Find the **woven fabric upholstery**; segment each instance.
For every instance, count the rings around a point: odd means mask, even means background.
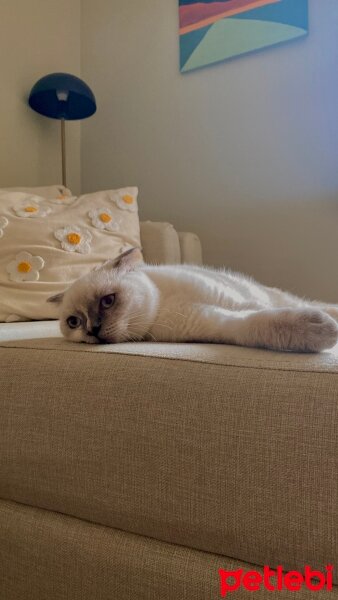
[[[181,253],[181,262],[184,263],[203,265],[202,252],[202,248],[201,243],[199,237],[195,233],[185,232],[179,232],[179,238]]]
[[[168,223],[155,222],[151,221],[142,221],[140,225],[141,244],[144,261],[150,264],[179,264],[181,262],[181,255],[180,244],[178,234],[172,225]]]
[[[252,570],[260,572],[260,568],[240,561],[203,552],[100,526],[62,515],[9,502],[0,501],[0,554],[2,575],[0,581],[0,598],[6,600],[132,600],[215,600],[220,597],[218,572],[220,568],[230,571],[241,569],[245,572]],[[338,593],[337,587],[330,593],[323,591],[313,594],[305,589],[295,594],[287,591],[279,592],[276,597],[282,600],[308,600],[312,596],[318,600],[337,599]],[[253,595],[241,589],[226,596],[239,600],[252,597],[258,600],[271,600],[271,593],[263,588]]]
[[[72,345],[60,339],[1,342],[0,355],[0,374],[2,385],[0,397],[1,430],[0,443],[0,497],[82,518],[92,522],[256,564],[302,570],[306,564],[322,569],[331,562],[338,572],[338,361],[335,352],[316,356],[289,355],[228,346],[159,344],[128,344],[113,346]]]

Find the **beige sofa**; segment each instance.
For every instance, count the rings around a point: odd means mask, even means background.
[[[93,346],[66,343],[59,335],[57,322],[2,324],[0,330],[0,600],[206,600],[220,598],[219,569],[262,572],[263,565],[303,571],[306,565],[322,570],[332,563],[338,584],[338,349],[318,355],[291,355],[222,345],[145,343]],[[171,225],[142,223],[142,243],[147,260],[165,262],[201,262],[201,250],[198,238],[192,234],[178,235]],[[296,595],[300,600],[338,598],[338,587],[329,594],[323,590],[315,593],[302,589]],[[251,597],[264,600],[272,596],[263,586]],[[241,587],[227,598],[247,598],[248,593]],[[295,598],[294,592],[279,592],[278,598]]]

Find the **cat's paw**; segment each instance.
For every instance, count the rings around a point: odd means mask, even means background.
[[[308,313],[304,315],[305,335],[305,342],[307,351],[319,352],[326,349],[332,348],[338,342],[338,325],[335,320],[323,311],[309,309]]]
[[[281,349],[289,350],[297,352],[319,352],[333,347],[338,342],[338,325],[334,319],[324,312],[320,310],[310,308],[306,309],[296,309],[282,310],[277,318],[278,323],[279,337],[281,344]]]

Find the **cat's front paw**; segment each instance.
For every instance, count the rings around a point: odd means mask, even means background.
[[[335,320],[323,311],[310,308],[308,309],[293,309],[282,311],[279,316],[279,328],[280,338],[285,349],[297,352],[320,352],[326,349],[332,348],[338,341],[338,325]],[[280,330],[284,328],[284,332]]]

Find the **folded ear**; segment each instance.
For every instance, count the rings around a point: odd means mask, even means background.
[[[135,247],[129,249],[115,259],[106,261],[101,268],[108,269],[116,269],[124,271],[129,271],[134,269],[138,264],[143,262],[143,256],[142,258],[141,248]]]
[[[64,296],[64,292],[55,295],[48,298],[47,301],[48,302],[59,304],[61,303]]]

